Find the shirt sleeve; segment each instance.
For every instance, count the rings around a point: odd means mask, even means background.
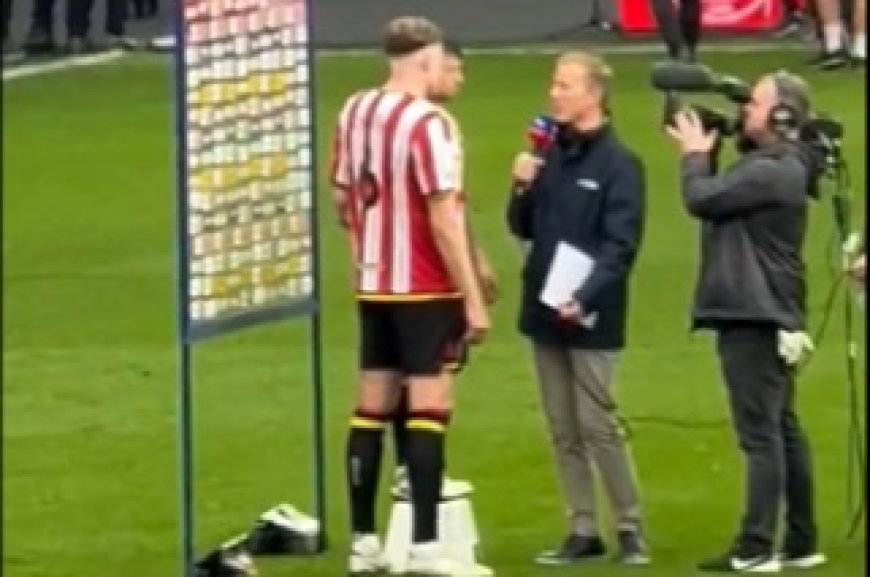
[[[350,138],[348,133],[350,129],[349,124],[350,111],[355,107],[358,100],[358,96],[349,99],[341,111],[333,133],[330,173],[330,180],[333,186],[340,188],[347,188],[351,186],[353,176],[350,164],[348,145]]]
[[[342,148],[342,136],[340,127],[336,127],[333,138],[331,162],[330,175],[331,182],[335,187],[342,188],[346,188],[350,186],[350,177],[347,157]]]
[[[459,191],[461,186],[458,162],[456,155],[457,146],[455,134],[451,131],[450,124],[441,114],[433,114],[426,117],[417,125],[412,138],[412,173],[421,193],[426,196],[449,191]]]
[[[780,202],[778,187],[770,185],[780,179],[785,179],[788,175],[784,174],[784,164],[772,158],[752,158],[731,168],[720,175],[712,174],[709,155],[701,153],[691,153],[682,158],[682,192],[684,204],[688,212],[694,216],[706,219],[722,219],[762,208]]]

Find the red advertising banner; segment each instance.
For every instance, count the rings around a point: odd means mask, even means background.
[[[704,30],[732,32],[754,32],[771,30],[781,23],[784,14],[781,0],[701,0],[702,8],[702,26]],[[620,29],[627,34],[653,32],[657,28],[649,0],[617,0],[617,16]],[[675,4],[681,0],[674,0]]]

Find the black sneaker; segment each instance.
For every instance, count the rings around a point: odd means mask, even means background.
[[[603,556],[606,551],[603,541],[597,536],[582,536],[571,533],[565,540],[561,547],[557,550],[546,551],[538,555],[535,559],[535,563],[542,565],[566,565]]]
[[[821,70],[827,71],[840,69],[848,66],[851,62],[851,58],[848,52],[844,49],[831,52],[824,52],[809,62],[810,65],[818,67]]]
[[[617,562],[627,565],[645,565],[650,563],[651,561],[647,545],[641,534],[637,531],[619,531],[617,534],[617,539],[619,546],[619,552],[617,558]]]
[[[804,28],[804,20],[802,15],[795,14],[788,17],[788,19],[778,28],[772,32],[772,37],[776,39],[784,39],[792,37],[799,37]]]
[[[782,565],[776,555],[762,555],[751,557],[744,557],[736,555],[731,552],[725,554],[702,562],[698,566],[698,570],[706,572],[755,573],[777,573],[781,571]]]

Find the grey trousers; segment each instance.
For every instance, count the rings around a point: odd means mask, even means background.
[[[567,503],[572,533],[588,536],[599,535],[595,503],[593,465],[600,476],[612,509],[617,531],[640,529],[641,513],[635,480],[627,448],[621,436],[611,406],[612,373],[617,357],[616,352],[569,349],[533,344],[534,359],[542,402],[548,425],[562,486]]]

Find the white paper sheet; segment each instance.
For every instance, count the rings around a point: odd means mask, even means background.
[[[588,280],[594,265],[594,260],[587,253],[572,246],[564,241],[560,241],[556,248],[544,286],[539,298],[542,303],[552,308],[557,309],[573,300],[573,294]],[[595,323],[597,316],[596,312],[591,312],[581,321],[581,325],[591,328]]]
[[[574,247],[561,240],[556,248],[540,298],[542,303],[553,308],[557,308],[571,301],[573,293],[585,283],[591,273],[595,261],[585,252]]]

